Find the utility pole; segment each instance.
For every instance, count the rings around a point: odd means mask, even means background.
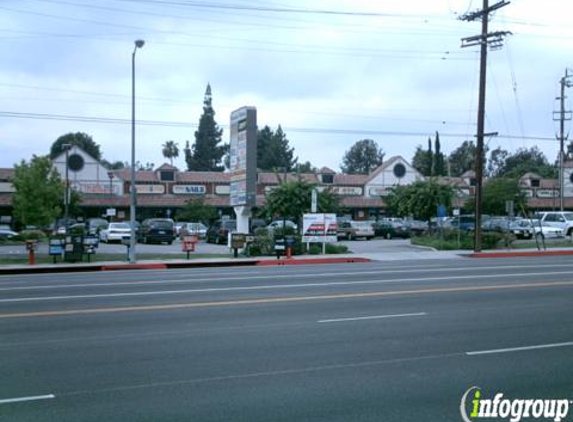
[[[464,38],[462,40],[462,48],[480,45],[480,66],[479,97],[477,123],[476,162],[475,163],[476,183],[475,190],[475,227],[474,252],[481,252],[482,195],[483,175],[484,128],[485,120],[486,79],[487,67],[487,56],[488,46],[495,50],[501,48],[503,44],[503,37],[511,33],[503,31],[488,33],[488,23],[490,13],[509,4],[509,2],[504,0],[489,7],[489,0],[483,0],[483,9],[461,16],[460,20],[471,21],[481,19],[482,23],[482,30],[480,35]]]
[[[571,120],[571,111],[565,111],[565,88],[573,86],[569,79],[572,75],[568,74],[568,70],[566,67],[564,77],[562,77],[560,81],[561,89],[560,97],[556,98],[560,101],[560,111],[554,113],[554,121],[560,121],[560,130],[558,138],[560,142],[559,165],[559,185],[560,211],[564,211],[564,162],[565,156],[564,147],[564,143],[569,134],[565,135],[565,120]]]

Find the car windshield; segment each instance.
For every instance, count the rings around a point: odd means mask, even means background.
[[[150,222],[150,226],[153,228],[160,229],[166,229],[164,230],[172,229],[173,227],[173,223],[169,222],[171,221],[163,220],[164,221],[158,220],[160,221],[156,221]]]
[[[563,214],[565,218],[565,219],[569,221],[573,221],[573,213],[565,213]]]

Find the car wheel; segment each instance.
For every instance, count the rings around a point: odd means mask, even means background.
[[[346,235],[347,240],[352,240],[352,235],[349,233],[347,233],[347,237]]]
[[[147,236],[144,236],[143,239],[143,243],[146,244],[148,243],[148,239]]]
[[[172,243],[174,242],[170,241],[166,243],[168,243],[168,245],[172,245]]]
[[[392,237],[391,233],[388,232],[385,236],[386,239],[391,239]]]

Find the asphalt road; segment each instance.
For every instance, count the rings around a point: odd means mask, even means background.
[[[0,421],[289,421],[460,421],[461,396],[472,386],[481,386],[484,397],[492,398],[498,391],[511,398],[573,398],[573,263],[568,257],[521,259],[430,261],[263,268],[234,268],[20,276],[0,277]]]

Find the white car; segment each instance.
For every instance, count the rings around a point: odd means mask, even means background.
[[[99,237],[100,241],[106,243],[114,241],[121,242],[123,237],[127,236],[129,237],[131,233],[130,225],[127,223],[110,223],[104,230],[100,230]]]
[[[354,237],[359,238],[361,237],[367,240],[374,238],[375,234],[374,228],[371,221],[350,221],[351,226],[355,231]]]
[[[517,228],[518,225],[521,230],[527,230],[530,236],[522,236],[525,237],[532,237],[530,234],[534,232],[536,237],[540,238],[542,236],[547,239],[552,238],[557,238],[564,237],[564,233],[562,229],[557,227],[552,226],[550,223],[542,222],[536,219],[523,219],[513,224],[511,227],[512,230]],[[514,230],[515,235],[519,234]]]

